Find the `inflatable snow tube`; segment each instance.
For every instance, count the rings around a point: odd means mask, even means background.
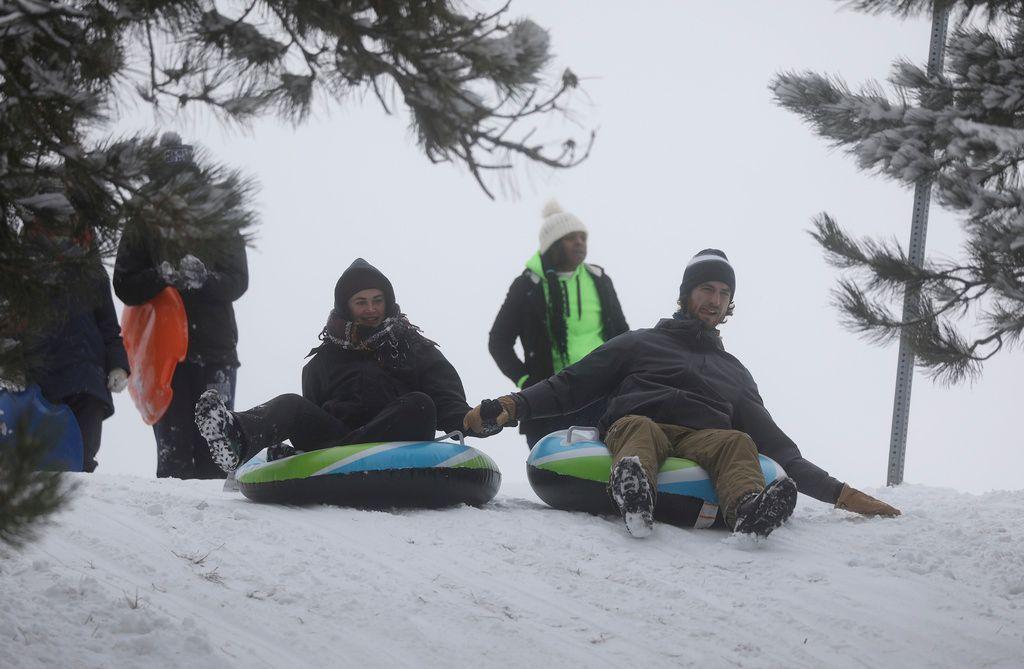
[[[492,500],[500,487],[501,475],[495,462],[483,452],[460,443],[444,441],[394,442],[347,445],[302,453],[267,463],[265,449],[238,468],[235,474],[238,487],[246,497],[257,502],[292,504],[327,504],[365,508],[411,507],[438,508],[462,504],[480,506]]]
[[[533,448],[527,462],[528,478],[533,489],[544,502],[556,509],[606,515],[618,513],[606,491],[612,460],[609,450],[597,437],[597,431],[592,428],[573,427],[568,430],[557,431],[541,439]],[[668,458],[660,470],[657,485],[658,496],[654,515],[658,520],[682,527],[725,527],[716,492],[705,471],[692,461],[679,458]],[[758,455],[767,484],[785,476],[784,469],[769,457]]]

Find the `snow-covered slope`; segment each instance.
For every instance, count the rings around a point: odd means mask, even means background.
[[[34,545],[0,555],[0,667],[136,667],[465,666],[1019,667],[1024,666],[1024,491],[972,495],[911,485],[878,493],[906,511],[898,520],[865,520],[802,497],[792,522],[761,543],[715,530],[684,530],[660,524],[652,538],[642,541],[628,537],[617,520],[549,510],[522,484],[507,487],[485,508],[389,512],[261,506],[220,490],[219,482],[158,480],[100,474],[85,477],[72,507]]]

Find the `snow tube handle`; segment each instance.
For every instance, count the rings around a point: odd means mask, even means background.
[[[599,431],[596,427],[582,426],[574,426],[568,428],[565,440],[566,444],[571,444],[588,441],[598,441],[600,436]]]
[[[464,436],[463,432],[457,430],[448,433],[443,436],[433,441],[438,442],[443,441],[451,438],[455,438],[459,441],[460,445],[465,446],[464,440]]]

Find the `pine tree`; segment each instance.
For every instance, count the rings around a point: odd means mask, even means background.
[[[48,446],[62,435],[50,433],[56,426],[41,421],[35,428],[23,417],[19,424],[9,426],[17,436],[0,450],[0,544],[17,547],[36,538],[40,525],[64,504],[73,492],[75,485],[66,482],[60,472],[38,471]]]
[[[208,0],[0,0],[0,389],[21,387],[32,364],[30,338],[62,315],[50,305],[66,302],[99,260],[109,260],[128,221],[141,234],[158,236],[171,260],[192,252],[202,255],[233,234],[246,234],[257,218],[250,204],[252,181],[196,152],[196,169],[162,175],[165,150],[153,136],[104,138],[118,105],[130,94],[170,114],[198,105],[213,110],[227,122],[243,124],[271,112],[294,123],[302,122],[318,100],[327,105],[357,91],[370,91],[389,114],[392,98],[400,98],[411,112],[412,126],[429,161],[463,164],[489,196],[486,174],[511,168],[516,158],[557,168],[571,167],[587,157],[593,134],[582,148],[572,141],[545,143],[522,124],[564,110],[563,102],[579,82],[567,69],[556,86],[545,94],[540,73],[550,60],[549,34],[530,20],[507,20],[507,5],[490,14],[469,13],[460,2],[440,0],[258,0],[231,3]],[[15,466],[0,460],[0,492],[33,486],[31,467]],[[19,513],[9,505],[0,507],[0,538]],[[18,436],[20,445],[33,440],[28,434]],[[60,502],[54,487],[50,499]]]
[[[983,363],[1004,348],[1019,346],[1024,328],[1024,190],[1019,169],[1024,158],[1024,2],[958,0],[952,4],[955,27],[948,40],[945,72],[929,78],[926,70],[909,62],[895,62],[889,81],[892,93],[873,81],[855,92],[841,79],[810,72],[781,74],[770,84],[777,103],[801,116],[819,135],[846,149],[862,168],[912,187],[923,179],[931,182],[939,205],[962,215],[965,239],[962,260],[927,259],[921,268],[911,263],[905,250],[894,242],[855,239],[825,212],[816,217],[812,234],[833,266],[854,272],[841,279],[834,295],[847,325],[877,343],[888,343],[905,330],[919,365],[940,381],[955,383],[980,375]],[[848,4],[864,11],[908,15],[932,10],[933,0],[857,0]],[[907,290],[917,295],[907,319],[898,315],[893,306]]]

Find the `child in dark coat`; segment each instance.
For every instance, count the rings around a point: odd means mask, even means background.
[[[32,380],[38,383],[44,397],[53,403],[69,405],[76,418],[83,438],[83,470],[93,472],[98,464],[96,458],[100,446],[102,422],[115,412],[111,392],[122,392],[127,385],[129,366],[111,294],[110,281],[104,268],[98,263],[90,274],[89,300],[62,298],[67,303],[60,306],[67,316],[40,336],[38,345],[39,365],[31,373]]]

